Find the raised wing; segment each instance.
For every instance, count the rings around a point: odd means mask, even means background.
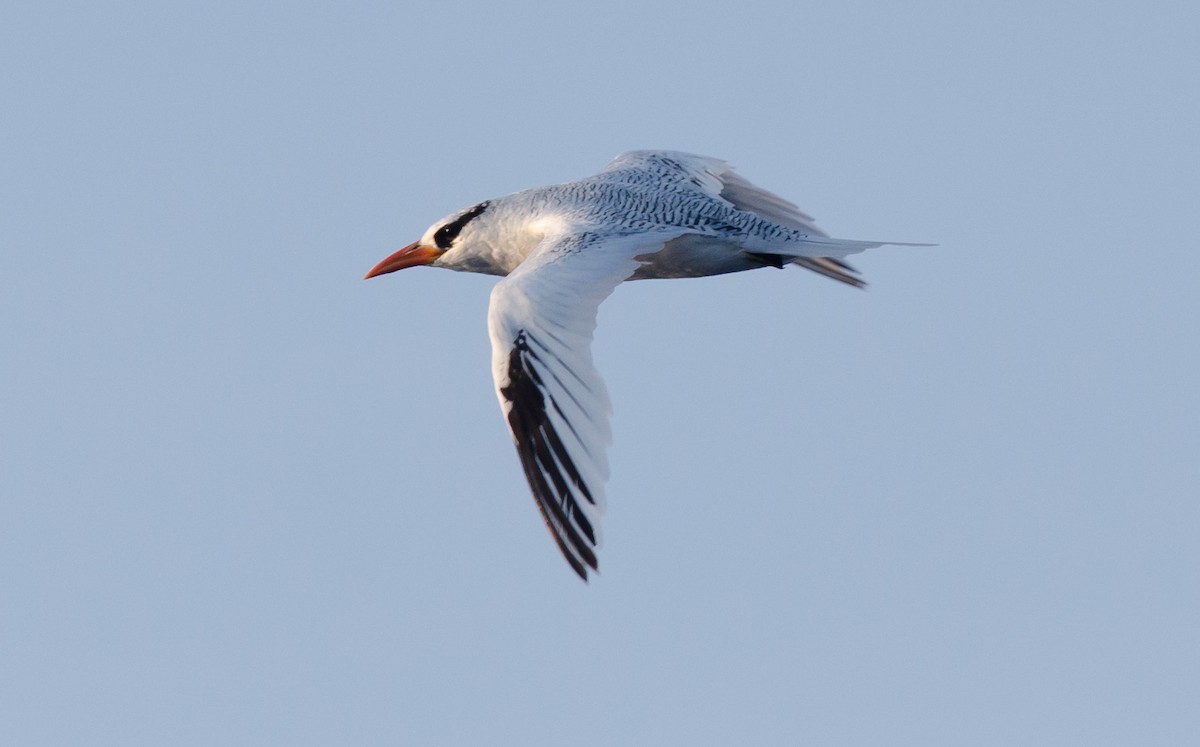
[[[647,234],[599,239],[593,233],[548,238],[492,291],[488,327],[493,349],[493,374],[500,405],[511,432],[530,488],[549,530],[570,566],[586,581],[589,569],[597,569],[596,549],[601,545],[600,521],[605,511],[604,487],[608,474],[606,451],[612,439],[609,424],[610,406],[605,386],[593,364],[590,348],[598,305],[639,267],[635,255],[660,247],[664,237],[653,238]]]
[[[813,219],[788,200],[754,185],[740,175],[724,160],[676,151],[631,151],[617,156],[600,174],[608,180],[632,183],[651,182],[672,185],[679,189],[693,189],[724,200],[734,207],[751,212],[774,222],[821,236],[827,235],[816,226]]]
[[[727,162],[713,158],[675,151],[631,151],[617,156],[599,175],[608,180],[635,184],[653,182],[669,185],[682,190],[697,190],[724,201],[738,209],[747,211],[778,224],[806,232],[815,237],[829,237],[826,233],[816,226],[813,219],[788,200],[755,185],[739,175]],[[790,262],[856,287],[865,285],[854,268],[842,260],[831,257],[794,257]]]

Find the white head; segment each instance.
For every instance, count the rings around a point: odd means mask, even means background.
[[[369,271],[365,279],[419,265],[440,265],[452,268],[486,272],[486,268],[472,268],[472,260],[474,240],[485,236],[487,231],[477,219],[486,212],[491,202],[485,201],[453,214],[432,225],[418,241],[403,248],[386,258]]]

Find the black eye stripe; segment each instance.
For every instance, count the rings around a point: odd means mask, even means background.
[[[488,200],[480,203],[461,215],[455,220],[439,229],[434,236],[434,241],[437,247],[444,250],[448,249],[467,223],[485,211],[489,204]]]

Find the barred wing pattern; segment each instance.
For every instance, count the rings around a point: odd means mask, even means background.
[[[679,152],[659,151],[631,151],[618,156],[598,175],[606,180],[636,184],[651,183],[679,190],[695,190],[722,200],[735,207],[787,227],[803,231],[815,238],[828,238],[828,234],[815,225],[814,219],[790,201],[755,185],[739,175],[727,162],[719,159]],[[862,287],[866,285],[855,268],[839,258],[798,256],[790,259],[791,263],[855,287]],[[880,245],[875,242],[864,242],[868,247]]]

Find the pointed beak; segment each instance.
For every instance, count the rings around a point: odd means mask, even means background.
[[[376,276],[419,265],[428,265],[435,261],[444,251],[432,246],[423,245],[418,242],[414,242],[389,256],[380,262],[365,275],[363,279],[369,279]]]

